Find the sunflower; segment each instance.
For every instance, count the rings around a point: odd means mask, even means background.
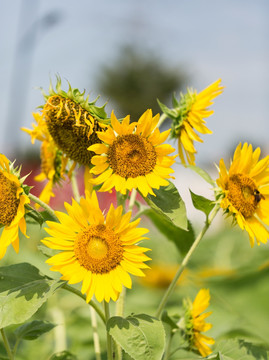
[[[104,132],[97,132],[99,138],[103,143],[90,146],[88,150],[93,151],[98,155],[92,157],[92,164],[95,165],[91,170],[92,173],[99,176],[92,180],[94,185],[104,183],[99,191],[110,191],[114,186],[117,191],[125,195],[127,190],[138,189],[145,198],[149,194],[154,195],[153,188],[158,189],[162,186],[166,186],[170,183],[165,179],[171,178],[170,173],[175,172],[171,168],[176,156],[167,155],[174,152],[174,148],[168,144],[162,144],[168,137],[170,130],[160,133],[159,129],[156,127],[159,119],[159,114],[152,118],[152,112],[149,108],[140,118],[137,122],[130,123],[130,117],[126,116],[120,124],[113,112],[111,115],[111,126]]]
[[[241,142],[236,149],[229,170],[227,170],[223,159],[220,160],[219,167],[219,177],[216,181],[219,188],[220,205],[228,215],[232,215],[235,222],[239,225],[241,229],[247,231],[249,236],[251,246],[253,247],[256,238],[258,244],[267,242],[269,235],[267,228],[263,225],[269,225],[269,155],[259,161],[261,151],[259,147],[254,151],[251,145],[245,143],[242,148]]]
[[[60,182],[64,178],[64,174],[67,170],[66,171],[67,162],[62,153],[58,148],[50,134],[45,120],[41,114],[37,112],[32,114],[36,122],[32,124],[34,130],[23,128],[21,129],[31,136],[31,140],[34,145],[36,139],[42,142],[40,150],[41,166],[41,173],[35,177],[35,181],[42,182],[48,179],[48,181],[41,193],[39,197],[42,201],[48,204],[50,200],[50,198],[55,196],[53,191],[53,187]],[[72,171],[68,174],[70,175]]]
[[[51,271],[60,271],[63,280],[68,280],[70,284],[82,282],[81,292],[86,294],[86,301],[89,302],[94,294],[99,303],[104,299],[107,303],[111,299],[115,301],[122,290],[122,285],[130,289],[133,284],[129,273],[138,276],[144,276],[142,270],[149,267],[143,262],[151,259],[143,253],[149,249],[135,245],[140,241],[147,238],[142,236],[149,230],[142,228],[136,228],[140,219],[130,222],[131,212],[122,215],[122,206],[114,208],[112,204],[105,218],[99,207],[98,200],[94,190],[91,195],[86,190],[86,199],[82,198],[79,204],[73,200],[72,205],[64,203],[68,214],[60,212],[55,213],[61,223],[47,222],[49,227],[45,230],[52,236],[41,240],[47,247],[61,251],[46,261],[52,266]]]
[[[98,108],[95,104],[98,98],[92,102],[88,102],[88,97],[84,98],[85,90],[82,94],[78,89],[73,89],[69,84],[69,90],[66,92],[61,89],[61,79],[57,76],[56,92],[50,84],[49,94],[42,93],[46,102],[42,107],[42,114],[46,122],[48,130],[50,134],[57,146],[68,158],[81,165],[88,166],[90,165],[93,153],[86,150],[90,145],[101,142],[97,136],[95,131],[105,131],[107,125],[109,121],[104,110],[105,106]]]
[[[159,102],[160,107],[166,115],[172,119],[172,126],[171,137],[177,139],[178,139],[178,148],[179,154],[182,164],[186,165],[187,162],[191,165],[195,165],[195,155],[197,152],[194,146],[194,141],[203,142],[199,135],[195,131],[202,134],[209,134],[213,133],[205,125],[207,121],[203,120],[213,114],[214,110],[208,110],[208,107],[213,104],[213,99],[222,93],[224,88],[220,86],[221,78],[197,94],[197,91],[188,88],[186,94],[180,94],[180,100],[173,99],[174,108],[169,110],[166,106]]]
[[[171,283],[178,269],[178,265],[172,265],[165,263],[162,263],[151,265],[151,268],[145,271],[145,277],[141,278],[141,284],[147,287],[163,289],[167,289],[167,288]],[[190,271],[185,268],[183,272],[180,277],[176,284],[186,284],[189,279]]]
[[[30,202],[29,197],[24,192],[21,181],[19,179],[19,172],[12,166],[7,158],[2,154],[0,154],[0,223],[4,228],[0,237],[0,260],[4,257],[8,246],[11,244],[17,253],[19,250],[19,229],[27,238],[26,232],[25,209],[25,205]]]
[[[190,300],[186,300],[184,304],[185,306],[185,317],[186,337],[189,344],[190,349],[194,350],[198,350],[200,354],[204,357],[212,353],[211,349],[207,344],[211,345],[215,343],[214,339],[201,333],[207,331],[212,328],[212,324],[206,323],[205,320],[212,312],[203,313],[209,305],[210,298],[209,289],[201,289],[198,293],[193,303],[190,302]]]

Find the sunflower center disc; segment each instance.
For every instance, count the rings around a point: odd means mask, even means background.
[[[114,171],[114,172],[122,177],[127,178],[135,178],[139,176],[144,176],[152,171],[156,165],[157,155],[153,145],[145,138],[135,134],[128,134],[119,136],[117,138],[109,148],[108,153],[108,159],[110,166]]]
[[[101,259],[103,258],[107,255],[108,249],[107,243],[102,239],[98,238],[92,237],[90,241],[88,242],[87,251],[88,255],[96,259]]]
[[[246,176],[242,174],[235,174],[230,177],[228,183],[227,187],[228,193],[228,199],[237,210],[246,218],[252,217],[256,210],[259,201],[255,195],[257,191],[256,186],[253,180]]]
[[[6,177],[1,171],[0,173],[0,224],[5,225],[5,226],[10,224],[13,220],[15,218],[20,201],[17,197],[17,186],[15,183],[8,179]]]
[[[91,225],[86,229],[78,234],[77,238],[74,245],[74,253],[80,265],[93,273],[101,274],[108,273],[119,265],[123,257],[123,247],[119,236],[110,228],[105,226],[103,223],[99,225]]]

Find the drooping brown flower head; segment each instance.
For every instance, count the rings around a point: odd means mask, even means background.
[[[58,76],[56,86],[56,93],[50,85],[49,95],[43,94],[46,101],[42,111],[43,116],[46,121],[48,130],[51,136],[58,147],[68,158],[82,165],[87,166],[91,165],[91,157],[95,154],[86,150],[91,144],[101,143],[95,131],[104,131],[109,121],[105,112],[104,107],[97,107],[95,104],[96,100],[90,103],[88,101],[88,97],[84,98],[85,91],[81,94],[78,89],[72,89],[70,85],[67,93],[61,89],[61,81]]]

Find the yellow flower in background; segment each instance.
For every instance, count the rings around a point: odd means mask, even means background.
[[[147,287],[165,289],[170,285],[178,269],[178,265],[173,265],[166,263],[156,263],[153,265],[151,265],[150,269],[145,270],[145,277],[141,278],[140,283]],[[187,284],[189,281],[190,270],[185,268],[179,279],[177,284]]]
[[[60,271],[63,280],[67,280],[71,284],[82,282],[81,292],[86,295],[86,301],[89,302],[94,294],[99,303],[103,300],[109,303],[110,299],[116,301],[123,286],[131,289],[132,283],[130,275],[145,276],[141,269],[149,268],[144,262],[151,259],[143,253],[149,250],[136,244],[146,238],[142,236],[149,231],[144,228],[137,228],[140,218],[130,223],[131,213],[122,214],[122,206],[114,208],[112,204],[105,218],[100,208],[96,194],[93,190],[91,195],[86,191],[86,199],[82,198],[79,204],[73,200],[72,205],[64,203],[68,214],[60,212],[54,212],[61,223],[48,221],[46,230],[50,236],[41,241],[48,247],[62,251],[46,261],[52,266],[51,271]]]
[[[61,179],[64,179],[64,174],[66,170],[67,161],[65,159],[62,155],[62,151],[60,151],[51,136],[48,130],[46,122],[42,115],[39,113],[33,113],[33,116],[36,122],[32,124],[34,130],[23,128],[21,129],[31,136],[31,140],[34,145],[36,139],[42,142],[40,150],[41,166],[41,173],[35,177],[35,181],[42,182],[48,179],[48,181],[41,193],[39,197],[42,201],[48,204],[50,200],[50,198],[55,196],[53,192],[53,188],[55,184],[60,183]]]
[[[4,257],[8,246],[11,244],[17,253],[19,250],[19,230],[27,237],[26,233],[25,208],[26,204],[31,203],[28,197],[24,192],[22,185],[18,177],[19,173],[12,166],[7,158],[2,154],[0,154],[0,224],[4,227],[1,235],[0,236],[0,260]]]
[[[256,237],[257,244],[266,243],[269,237],[269,233],[267,229],[264,225],[269,225],[269,155],[259,161],[261,151],[258,147],[254,152],[252,146],[245,143],[242,148],[241,142],[236,149],[229,170],[227,170],[223,159],[220,160],[219,167],[219,177],[216,181],[219,187],[220,205],[228,215],[233,215],[235,222],[239,225],[242,230],[247,230],[252,248]]]
[[[212,328],[212,324],[206,323],[205,319],[213,312],[209,312],[203,313],[209,305],[210,298],[210,294],[208,289],[201,289],[198,293],[193,303],[189,301],[185,303],[186,310],[185,315],[186,336],[189,343],[190,349],[194,350],[198,350],[200,354],[204,357],[212,353],[211,348],[207,345],[211,345],[215,343],[214,339],[201,333],[207,331]]]
[[[157,127],[159,115],[152,117],[152,112],[149,108],[140,118],[138,121],[130,124],[130,117],[126,115],[121,124],[112,111],[111,122],[112,127],[108,127],[105,132],[97,132],[99,138],[103,143],[90,146],[88,150],[93,151],[98,155],[92,157],[92,164],[95,165],[91,170],[92,174],[99,175],[91,181],[94,185],[103,184],[99,191],[108,191],[115,187],[116,191],[126,195],[127,190],[138,189],[145,197],[149,194],[154,195],[153,188],[158,189],[162,186],[166,186],[170,183],[166,180],[171,178],[170,173],[174,172],[171,167],[175,161],[175,156],[168,156],[175,150],[171,145],[162,143],[168,138],[170,130],[161,133]]]
[[[203,134],[210,134],[213,132],[206,127],[206,122],[204,119],[208,117],[213,114],[214,110],[208,110],[208,107],[214,104],[212,100],[223,92],[223,87],[220,86],[221,81],[220,79],[215,82],[199,93],[188,88],[188,92],[185,96],[186,106],[186,111],[183,116],[183,122],[182,122],[178,141],[179,155],[181,160],[184,165],[185,163],[184,152],[187,162],[192,165],[195,165],[195,155],[197,152],[194,146],[194,141],[203,142],[199,136],[194,130]]]
[[[213,99],[215,98],[223,92],[224,87],[220,86],[221,78],[197,94],[197,91],[192,89],[187,89],[187,94],[180,94],[180,100],[178,101],[173,97],[173,102],[174,108],[169,110],[166,106],[159,102],[160,107],[166,115],[172,119],[171,132],[171,137],[177,139],[178,139],[178,151],[182,164],[187,165],[185,164],[195,165],[195,155],[197,152],[194,145],[194,141],[203,142],[203,141],[197,133],[206,134],[210,134],[213,132],[207,128],[205,118],[209,117],[214,111],[207,108],[213,104]]]

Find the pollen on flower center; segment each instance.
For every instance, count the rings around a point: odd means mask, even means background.
[[[93,273],[100,274],[108,273],[119,265],[123,257],[123,247],[118,235],[110,228],[103,224],[98,225],[91,225],[85,230],[77,235],[77,238],[74,245],[74,253],[80,265]]]
[[[95,237],[92,237],[87,246],[87,251],[88,255],[96,259],[100,259],[104,258],[107,254],[108,250],[108,248],[107,244],[103,239]]]
[[[20,201],[21,200],[17,198],[17,190],[18,188],[16,184],[10,180],[1,172],[0,173],[0,224],[5,225],[5,226],[10,224],[16,216],[18,208]]]
[[[153,145],[146,139],[136,134],[128,134],[119,136],[117,138],[109,148],[107,154],[109,163],[114,172],[122,177],[127,178],[134,178],[140,176],[144,176],[152,171],[156,165],[157,155]]]
[[[246,218],[252,217],[256,210],[258,204],[260,200],[255,195],[258,191],[254,182],[252,179],[242,174],[234,174],[229,178],[227,186],[228,194],[228,198],[232,205]]]

